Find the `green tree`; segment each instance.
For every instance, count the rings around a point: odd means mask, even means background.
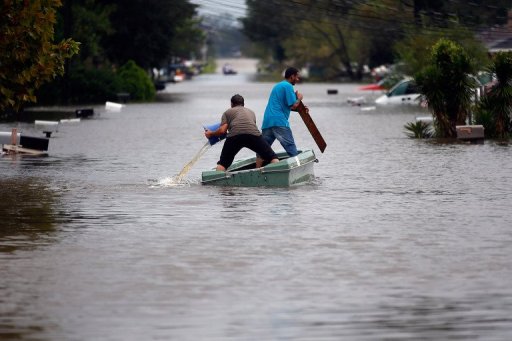
[[[253,41],[266,46],[268,51],[273,51],[274,59],[281,63],[287,60],[297,65],[311,63],[319,65],[328,70],[327,75],[334,76],[343,72],[353,79],[359,79],[363,64],[374,65],[396,62],[401,56],[414,66],[409,69],[416,73],[418,65],[424,65],[427,47],[442,37],[446,37],[463,45],[474,56],[478,55],[480,60],[485,60],[483,46],[473,38],[474,30],[506,22],[507,12],[512,6],[509,0],[477,0],[469,2],[448,0],[370,0],[362,1],[340,0],[279,0],[267,1],[247,0],[248,16],[242,20],[245,34]],[[396,42],[403,39],[402,43],[394,50]],[[352,72],[355,64],[357,68]]]
[[[113,29],[109,17],[116,7],[113,5],[106,5],[99,1],[95,0],[66,0],[65,5],[59,9],[58,22],[56,28],[56,37],[62,39],[71,37],[81,43],[79,58],[73,58],[74,65],[98,66],[105,58],[105,50],[103,42],[109,35],[113,33]]]
[[[200,19],[190,17],[184,20],[181,25],[176,28],[174,36],[172,38],[167,56],[171,56],[186,59],[196,58],[200,56],[202,45],[206,37],[205,33],[200,27]]]
[[[56,37],[72,37],[82,42],[79,58],[74,58],[71,63],[66,64],[66,72],[64,77],[59,77],[39,91],[39,96],[45,104],[64,103],[93,103],[116,99],[116,93],[124,91],[120,86],[121,82],[118,72],[120,66],[132,59],[148,73],[150,67],[162,67],[173,56],[188,58],[197,56],[204,40],[204,34],[200,27],[199,19],[195,17],[195,5],[190,4],[188,0],[169,1],[165,0],[130,0],[126,1],[114,0],[67,0],[59,10],[56,28]],[[145,79],[141,86],[147,85]]]
[[[241,19],[243,26],[243,31],[250,40],[263,46],[273,57],[278,63],[283,63],[286,58],[283,45],[285,39],[294,33],[293,21],[288,16],[291,8],[296,7],[289,2],[282,0],[268,1],[250,0],[246,0],[248,16]],[[279,14],[277,15],[268,15],[271,13]]]
[[[129,60],[133,60],[138,65],[145,69],[157,67],[174,55],[173,47],[187,45],[187,41],[175,40],[182,39],[183,35],[179,35],[180,27],[191,27],[191,20],[196,14],[196,5],[191,4],[188,0],[122,0],[108,0],[108,4],[115,4],[116,8],[109,17],[114,31],[106,40],[104,44],[108,57],[111,61],[120,65],[124,64]],[[190,29],[187,33],[200,35],[199,31]],[[190,38],[190,34],[185,36]]]
[[[489,68],[489,72],[496,76],[496,82],[492,88],[482,97],[482,101],[478,105],[476,118],[478,123],[484,125],[487,137],[508,138],[511,129],[512,99],[512,52],[500,52],[495,55]]]
[[[135,62],[130,60],[124,65],[120,68],[118,74],[122,84],[121,89],[129,93],[130,93],[132,99],[142,101],[146,101],[153,100],[155,96],[155,88],[151,80],[146,72],[141,68],[135,64]]]
[[[62,3],[58,0],[18,1],[5,0],[3,6],[0,10],[0,58],[0,112],[18,113],[26,102],[36,102],[37,98],[34,92],[43,84],[53,79],[58,75],[62,75],[64,71],[64,61],[79,52],[79,44],[70,38],[54,44],[54,26],[56,22],[56,10]]]
[[[422,69],[430,63],[430,55],[429,50],[439,39],[446,38],[456,42],[463,47],[469,55],[476,63],[480,65],[482,70],[487,66],[488,62],[487,52],[482,43],[477,40],[472,32],[464,27],[454,24],[450,27],[442,30],[430,29],[413,28],[405,33],[404,38],[393,45],[395,51],[400,61],[405,62],[404,72],[411,75]]]
[[[349,15],[354,8],[353,2],[349,1],[308,0],[296,1],[279,0],[268,2],[251,0],[247,2],[248,8],[248,17],[242,21],[244,27],[244,31],[251,40],[264,44],[273,52],[274,59],[281,64],[286,60],[290,60],[297,66],[311,64],[324,68],[323,77],[333,78],[346,73],[351,79],[360,78],[363,64],[367,61],[369,52],[366,36]],[[355,61],[359,68],[354,72],[353,67]],[[280,13],[270,17],[269,13]]]
[[[428,105],[428,109],[433,113],[437,137],[456,137],[456,125],[464,125],[471,106],[472,98],[476,84],[474,80],[470,75],[474,73],[475,67],[471,59],[464,49],[459,45],[447,39],[440,39],[432,48],[431,56],[429,65],[420,72],[415,77],[421,93],[427,101]]]
[[[482,26],[486,28],[495,25],[504,25],[507,21],[507,12],[511,7],[510,0],[480,0],[464,1],[442,0],[400,0],[404,5],[412,9],[415,23],[419,27],[448,27],[456,22],[465,27],[472,28],[477,28]]]

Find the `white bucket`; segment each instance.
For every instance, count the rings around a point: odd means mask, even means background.
[[[106,110],[115,111],[120,111],[124,106],[123,104],[115,103],[116,102],[111,102],[107,101],[105,105]]]

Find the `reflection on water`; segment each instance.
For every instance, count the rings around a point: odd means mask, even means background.
[[[55,214],[54,210],[58,200],[57,194],[46,184],[40,180],[29,178],[12,178],[4,179],[0,178],[0,219],[1,223],[0,236],[0,252],[12,252],[20,248],[33,246],[43,241],[39,239],[47,239],[50,234],[55,231],[56,227]]]
[[[26,281],[25,275],[33,270],[28,266],[20,264],[16,265],[15,259],[25,258],[20,252],[31,252],[36,249],[49,245],[54,242],[58,222],[56,218],[55,210],[59,203],[59,196],[49,185],[40,179],[25,177],[18,178],[0,178],[0,336],[1,340],[23,340],[28,336],[43,332],[47,325],[37,322],[42,313],[35,311],[28,312],[26,308],[33,305],[35,296],[33,286],[38,285],[38,281]],[[11,164],[16,166],[17,159],[8,158],[15,162]]]
[[[311,114],[328,145],[324,154],[318,152],[313,183],[293,188],[235,188],[200,185],[200,173],[215,166],[223,144],[219,142],[194,159],[205,144],[203,124],[217,121],[234,93],[241,93],[260,124],[272,83],[248,83],[242,74],[231,76],[207,75],[169,86],[168,95],[179,100],[128,104],[122,111],[109,113],[62,128],[50,139],[49,158],[0,158],[0,340],[437,340],[464,339],[505,340],[512,338],[512,261],[512,215],[509,208],[512,201],[512,148],[487,141],[482,145],[433,143],[405,138],[403,125],[426,113],[415,106],[380,107],[368,112],[346,102],[349,97],[378,96],[359,92],[356,85],[330,84],[298,84]],[[299,116],[291,114],[291,125],[299,148],[316,146]],[[42,134],[27,122],[17,128],[33,135]],[[338,96],[326,95],[326,89],[339,89]],[[254,155],[249,151],[241,151],[237,159]],[[10,131],[10,125],[0,125],[0,131]]]

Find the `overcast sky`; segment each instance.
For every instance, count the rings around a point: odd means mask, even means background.
[[[191,2],[200,6],[198,10],[200,14],[207,14],[215,16],[219,16],[228,13],[235,17],[235,18],[244,17],[246,13],[246,7],[245,0],[191,0]]]

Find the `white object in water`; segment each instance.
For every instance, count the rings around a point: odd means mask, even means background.
[[[360,96],[362,97],[355,97],[349,98],[348,97],[347,102],[353,105],[362,105],[360,104],[366,103],[366,101],[365,97],[364,97]]]
[[[369,106],[365,107],[361,107],[361,111],[371,111],[376,109],[376,106]]]
[[[58,132],[58,128],[59,122],[57,121],[49,121],[37,120],[33,123],[35,123],[36,128],[40,129],[45,133],[47,137],[50,137],[53,132]]]
[[[79,118],[75,118],[77,119],[62,119],[61,118],[60,123],[64,124],[79,123],[81,119]]]
[[[59,121],[49,121],[39,120],[35,120],[35,122],[34,122],[36,126],[40,125],[42,126],[46,126],[57,127],[59,123]]]
[[[107,101],[105,105],[106,110],[116,111],[120,111],[125,105],[119,103],[111,102]]]

